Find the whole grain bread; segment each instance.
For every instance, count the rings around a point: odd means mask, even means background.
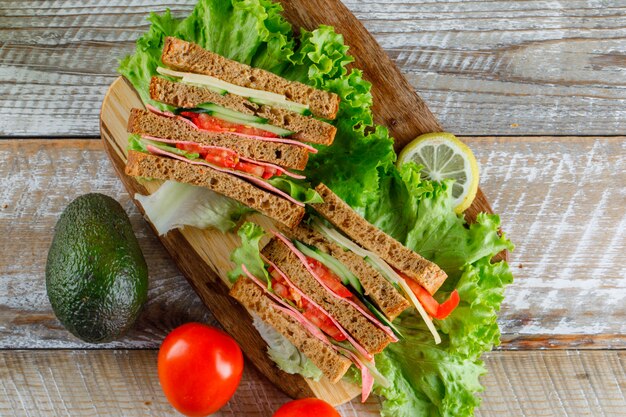
[[[228,174],[217,171],[208,167],[190,164],[183,161],[136,151],[129,151],[125,171],[127,175],[174,181],[208,188],[218,193],[236,200],[280,222],[290,228],[295,227],[301,220],[304,214],[304,208],[271,193],[260,189],[244,180]]]
[[[284,228],[284,233],[291,238],[312,246],[325,253],[330,255],[341,263],[357,277],[363,286],[364,292],[388,318],[392,321],[402,312],[410,306],[408,302],[394,287],[390,282],[386,279],[374,268],[358,255],[348,250],[345,250],[334,242],[328,240],[321,234],[304,223],[300,223],[297,227],[290,229]]]
[[[337,129],[331,124],[281,108],[253,103],[243,97],[232,94],[221,95],[207,88],[170,81],[160,77],[152,77],[150,85],[150,94],[152,99],[164,103],[177,107],[186,108],[193,108],[200,104],[211,102],[217,105],[239,112],[264,118],[271,124],[295,132],[291,137],[297,140],[325,145],[332,145]]]
[[[369,352],[373,354],[380,353],[391,341],[390,337],[384,332],[373,324],[361,313],[346,301],[338,298],[329,293],[310,273],[294,253],[281,241],[274,237],[261,252],[282,270],[298,288],[324,309],[357,341]]]
[[[234,150],[241,156],[278,165],[289,169],[302,170],[306,167],[308,159],[308,151],[301,147],[286,144],[249,139],[228,133],[202,131],[193,127],[181,120],[158,115],[144,109],[131,109],[127,128],[129,133],[156,137],[173,140],[190,141],[205,145],[224,147]]]
[[[338,111],[340,99],[336,94],[316,89],[301,83],[287,80],[270,72],[258,68],[254,68],[226,58],[217,54],[206,50],[195,44],[171,37],[166,37],[161,59],[164,64],[180,71],[190,72],[208,75],[218,78],[226,82],[244,87],[271,92],[283,95],[289,100],[309,106],[312,113],[316,116],[328,119],[334,119]]]
[[[367,221],[357,213],[347,204],[327,187],[321,183],[315,189],[324,200],[324,203],[311,204],[313,208],[340,230],[361,246],[375,253],[396,269],[417,282],[431,294],[435,293],[447,278],[446,273],[435,264],[427,260],[408,248]]]
[[[266,296],[260,288],[248,278],[241,277],[230,290],[230,295],[239,301],[247,310],[256,314],[263,321],[271,326],[288,340],[301,352],[314,363],[332,383],[338,382],[351,365],[351,360],[339,354],[326,344],[312,335],[297,321],[287,314],[275,308],[276,304]]]

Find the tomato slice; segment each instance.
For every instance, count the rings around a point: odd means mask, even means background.
[[[265,167],[255,164],[247,162],[243,162],[239,161],[234,168],[239,171],[245,172],[255,176],[264,178],[265,171]]]
[[[189,119],[199,128],[205,130],[217,132],[233,132],[248,135],[272,138],[276,138],[280,136],[268,131],[237,123],[230,122],[217,118],[206,113],[196,113],[194,112],[184,111],[180,113],[180,115]]]
[[[428,314],[432,317],[440,320],[444,319],[458,306],[460,299],[458,292],[456,289],[451,293],[449,298],[444,303],[440,304],[420,285],[416,281],[401,274]]]
[[[312,258],[307,257],[307,261],[309,265],[318,277],[322,280],[325,285],[331,289],[334,293],[343,298],[351,298],[353,294],[341,283],[341,279],[324,265],[320,262]]]
[[[192,153],[197,153],[201,155],[203,157],[205,153],[205,151],[203,150],[201,145],[193,143],[176,143],[176,148]]]
[[[236,169],[239,162],[239,157],[237,153],[233,151],[224,149],[223,150],[217,149],[205,149],[206,156],[205,154],[204,158],[206,161],[223,167]]]
[[[342,341],[346,340],[346,337],[332,321],[332,320],[321,311],[311,304],[307,304],[306,309],[303,314],[306,318],[310,320],[313,324],[320,328],[323,332],[337,341]]]

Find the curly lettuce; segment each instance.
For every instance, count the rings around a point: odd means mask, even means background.
[[[304,173],[314,183],[322,181],[368,220],[406,245],[441,266],[450,277],[435,297],[443,299],[456,287],[462,300],[459,306],[446,320],[436,322],[443,339],[441,345],[435,345],[421,321],[409,310],[396,320],[406,339],[390,346],[376,357],[378,369],[392,383],[390,387],[375,386],[375,392],[384,397],[381,413],[386,416],[470,416],[481,401],[475,394],[482,390],[478,377],[486,372],[479,356],[499,343],[499,331],[496,319],[506,285],[513,280],[506,262],[491,263],[491,258],[503,249],[511,250],[513,246],[499,230],[499,216],[480,214],[474,224],[468,225],[463,217],[454,213],[450,196],[450,184],[427,181],[421,178],[419,167],[409,164],[396,169],[393,142],[386,127],[373,124],[371,85],[358,69],[348,69],[347,65],[353,61],[341,35],[331,27],[322,26],[312,31],[301,30],[300,38],[296,38],[291,27],[280,14],[282,6],[269,0],[200,0],[189,17],[177,20],[168,12],[150,15],[151,29],[138,40],[136,53],[121,62],[120,72],[129,79],[146,102],[164,108],[162,104],[149,101],[147,86],[159,63],[164,36],[175,36],[198,44],[235,60],[271,71],[286,78],[337,93],[341,98],[339,113],[333,124],[338,128],[335,141],[331,147],[316,146],[320,151],[311,157]],[[246,224],[240,232],[244,244],[231,255],[237,265],[244,261],[250,270],[262,267],[262,261],[258,256],[258,244],[263,234],[261,229]],[[240,266],[229,275],[236,278],[242,273]]]

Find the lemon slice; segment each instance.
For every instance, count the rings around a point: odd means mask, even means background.
[[[471,205],[476,195],[479,181],[479,172],[477,162],[470,148],[450,133],[444,132],[438,132],[421,135],[407,145],[398,156],[397,167],[411,161],[425,166],[421,172],[422,177],[436,181],[441,181],[445,179],[454,179],[455,181],[452,187],[452,195],[455,200],[455,212],[461,213]]]

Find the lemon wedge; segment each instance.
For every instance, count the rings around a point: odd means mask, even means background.
[[[456,180],[452,186],[452,195],[455,200],[455,212],[462,213],[472,204],[477,192],[479,180],[478,164],[470,148],[452,134],[445,132],[437,132],[421,135],[407,145],[400,153],[396,165],[400,166],[410,161],[425,166],[421,173],[422,177],[430,180],[439,181],[446,179]]]

